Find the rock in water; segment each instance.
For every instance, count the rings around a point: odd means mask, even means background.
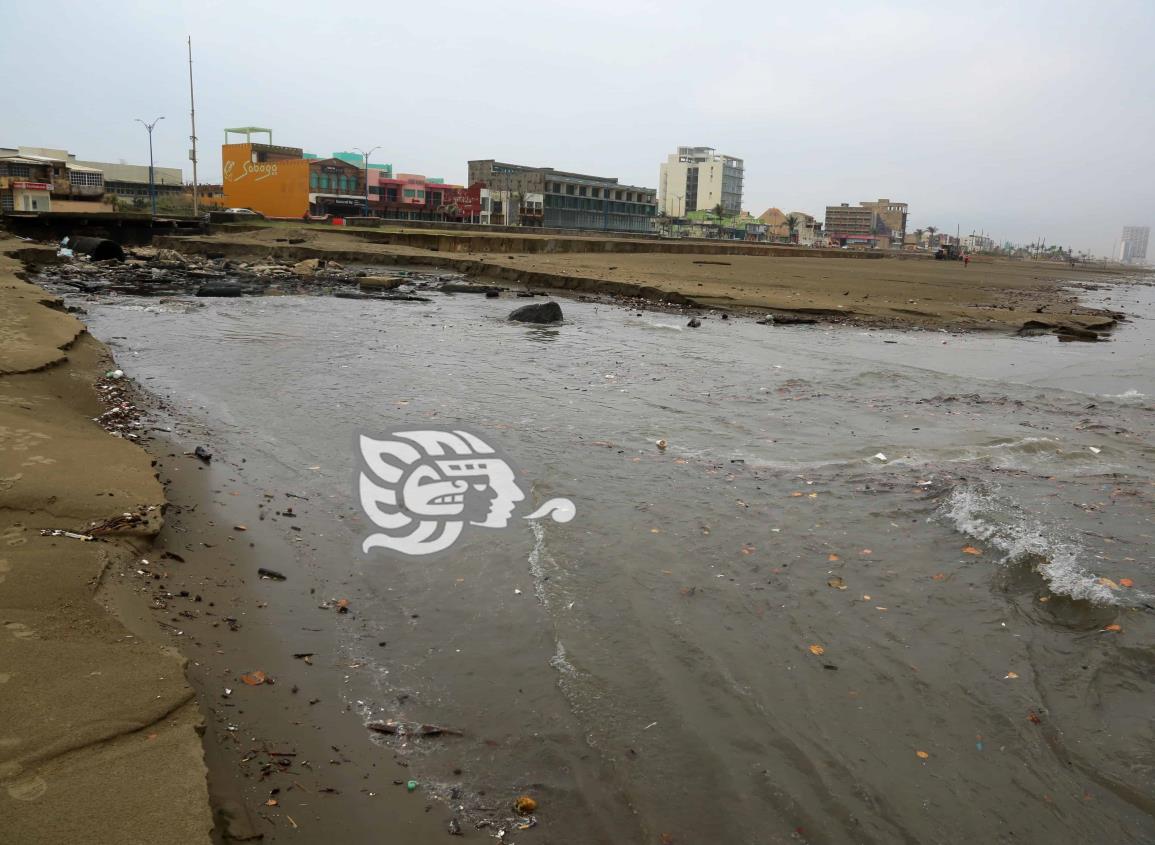
[[[302,276],[309,276],[313,275],[321,268],[325,266],[324,262],[320,259],[316,258],[305,259],[300,261],[292,267],[292,271],[295,275]]]
[[[695,317],[690,320],[687,324],[687,327],[693,328],[697,328],[701,326],[701,321]]]
[[[555,323],[563,320],[563,314],[559,304],[552,301],[543,303],[526,305],[512,311],[507,319],[514,321],[532,323]]]
[[[201,286],[197,291],[195,296],[202,297],[241,297],[245,289],[238,285],[226,283],[209,283]]]

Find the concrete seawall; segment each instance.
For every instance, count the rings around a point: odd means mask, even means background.
[[[884,252],[820,249],[768,244],[727,241],[638,239],[607,237],[558,237],[552,236],[422,232],[386,232],[350,228],[345,234],[373,243],[403,246],[448,253],[502,252],[517,253],[579,253],[583,252],[721,255],[747,255],[772,257],[878,259],[885,257]]]

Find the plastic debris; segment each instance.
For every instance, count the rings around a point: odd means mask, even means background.
[[[418,782],[415,780],[409,780],[406,784],[407,791],[412,792],[416,790],[418,786]]]
[[[464,736],[462,731],[438,725],[421,723],[409,723],[391,719],[383,722],[371,722],[366,724],[366,728],[374,732],[399,736],[427,737],[450,736]]]
[[[41,536],[61,536],[84,541],[94,541],[96,538],[90,535],[59,529],[43,529],[39,532]]]

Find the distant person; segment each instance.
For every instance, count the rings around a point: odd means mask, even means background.
[[[970,256],[965,254],[964,259],[964,268],[968,267],[969,265],[970,260]]]

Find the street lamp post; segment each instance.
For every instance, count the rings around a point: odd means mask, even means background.
[[[357,152],[361,152],[364,160],[365,182],[364,207],[364,216],[369,217],[369,182],[368,178],[369,166],[369,158],[372,153],[381,148],[380,145],[371,149],[367,152],[359,148],[352,148]]]
[[[150,157],[149,172],[149,188],[151,203],[152,216],[155,217],[157,213],[157,203],[155,187],[153,150],[152,136],[153,130],[157,123],[165,117],[160,116],[150,123],[148,123],[138,118],[135,120],[141,123],[145,127],[148,132],[149,138],[149,153]]]

